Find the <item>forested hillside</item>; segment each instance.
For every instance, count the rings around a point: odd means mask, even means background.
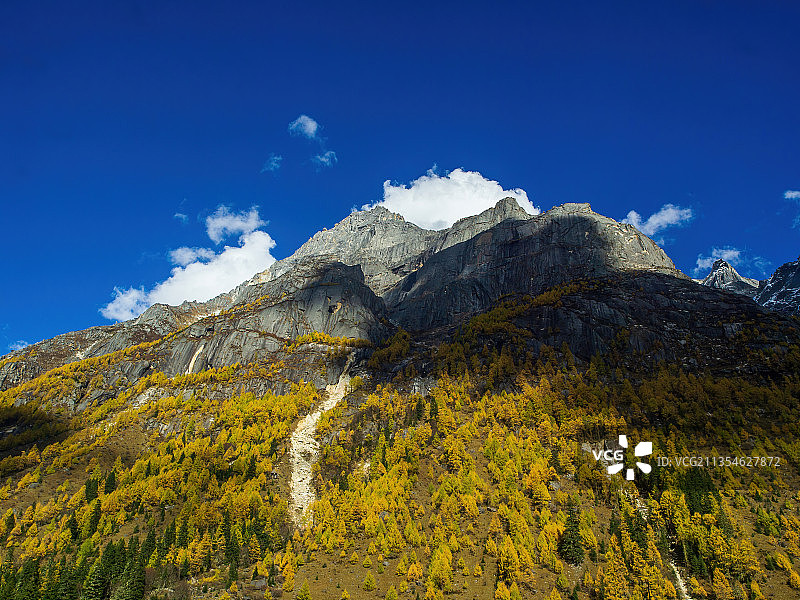
[[[431,335],[398,331],[373,350],[368,342],[315,334],[297,338],[267,360],[171,377],[156,371],[130,381],[118,373],[126,363],[157,358],[159,341],[66,365],[0,394],[4,424],[0,532],[3,545],[0,597],[17,599],[264,598],[597,598],[792,598],[800,594],[800,324],[791,320],[739,323],[728,342],[729,361],[670,361],[656,344],[645,352],[630,329],[618,328],[604,353],[576,356],[566,341],[557,347],[542,344],[531,325],[586,298],[602,296],[608,283],[591,281],[553,289],[539,296],[509,298],[463,325]],[[324,393],[309,383],[286,381],[287,363],[301,361],[317,370],[340,369],[344,359],[352,377],[342,400],[316,423],[320,454],[314,466],[317,498],[297,525],[288,513],[292,487],[289,439],[299,419],[320,402]],[[619,435],[627,435],[626,465],[634,465],[633,448],[640,440],[653,442],[652,471],[627,482],[623,473],[610,475],[591,450],[615,446]],[[716,465],[659,467],[655,457],[737,457]],[[698,357],[708,340],[700,336],[677,345]]]

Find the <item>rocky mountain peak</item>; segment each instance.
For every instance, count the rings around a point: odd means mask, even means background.
[[[800,315],[800,257],[795,261],[786,263],[778,268],[764,284],[754,299],[760,304],[770,309],[784,314],[793,315]]]
[[[590,203],[566,203],[556,206],[549,210],[546,214],[553,216],[581,213],[591,213],[596,214],[592,211]]]
[[[712,272],[722,269],[734,269],[728,262],[723,259],[717,259],[712,266]]]
[[[760,282],[757,280],[741,276],[731,264],[720,258],[713,263],[711,271],[703,280],[695,280],[705,286],[729,291],[753,297],[759,290]]]
[[[299,261],[311,257],[324,257],[350,265],[358,265],[362,267],[367,285],[379,296],[383,296],[405,276],[423,264],[426,256],[467,240],[507,219],[523,220],[532,217],[522,209],[514,198],[507,197],[500,200],[492,207],[477,215],[462,218],[447,229],[438,231],[424,229],[381,206],[353,212],[330,228],[317,232],[291,256],[275,263],[269,269],[250,280],[247,285],[260,284],[280,276],[293,268]]]

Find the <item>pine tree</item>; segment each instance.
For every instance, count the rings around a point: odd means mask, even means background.
[[[498,565],[498,575],[508,583],[510,583],[519,577],[519,558],[513,542],[510,536],[506,535],[499,550]]]
[[[256,473],[256,458],[254,453],[250,458],[247,468],[245,472],[245,479],[249,480],[255,477]]]
[[[497,600],[510,600],[510,592],[504,582],[502,580],[498,582],[495,592],[494,599]]]
[[[91,511],[87,519],[84,523],[84,527],[82,533],[84,538],[90,538],[97,530],[101,515],[100,499],[95,499],[93,502]]]
[[[83,600],[104,600],[108,585],[108,579],[103,567],[102,559],[98,558],[92,566],[84,583],[81,598]]]
[[[148,562],[155,549],[156,543],[154,530],[151,529],[148,534],[144,542],[141,547],[140,553],[145,564]]]
[[[41,600],[58,600],[57,592],[58,576],[58,569],[55,562],[52,557],[48,560],[47,572],[47,576],[43,583],[41,593]],[[64,566],[65,560],[63,557],[60,565]]]
[[[85,484],[85,497],[87,504],[91,504],[98,496],[99,482],[92,477],[90,477]]]
[[[565,525],[565,529],[559,541],[558,548],[559,553],[564,560],[576,566],[582,564],[584,557],[584,549],[581,541],[580,532],[580,522],[576,505],[574,500],[570,499],[567,510],[568,514]]]
[[[179,527],[176,542],[178,547],[186,548],[188,544],[188,525],[185,519],[181,521],[180,529]]]
[[[146,577],[145,576],[146,561],[141,555],[137,561],[130,580],[129,589],[127,600],[141,600],[144,598]]]
[[[713,582],[712,582],[716,600],[734,600],[734,596],[733,591],[729,583],[727,578],[721,570],[717,568],[715,568],[713,576]]]
[[[16,519],[13,511],[9,510],[5,518],[5,524],[4,522],[5,527],[6,535],[13,530],[16,524]],[[74,512],[72,515],[74,521]],[[77,527],[77,521],[76,523],[76,529]]]
[[[31,559],[27,559],[20,570],[15,591],[13,596],[13,600],[39,600],[39,595],[40,574],[38,562]]]
[[[57,598],[60,600],[77,600],[78,596],[78,586],[80,582],[77,575],[74,566],[64,561],[59,574],[58,582],[56,587],[57,591]]]
[[[689,585],[692,596],[700,598],[706,598],[708,594],[705,589],[699,581],[695,577],[691,577],[689,581]]]
[[[71,532],[72,540],[76,540],[80,531],[80,528],[75,515],[75,511],[71,512],[71,513],[66,525],[67,529]]]
[[[5,571],[2,578],[2,583],[0,583],[0,597],[5,598],[13,598],[16,587],[16,574],[13,568],[4,568],[3,571]]]
[[[139,555],[139,537],[134,537],[129,542],[125,560],[125,565],[124,572],[126,576],[130,576],[134,569]]]
[[[307,580],[305,580],[301,588],[296,596],[297,600],[312,600],[309,585]]]
[[[362,588],[366,591],[370,592],[376,590],[376,582],[374,576],[370,570],[365,577],[362,583]]]
[[[289,592],[294,590],[295,584],[295,573],[294,568],[291,561],[287,561],[283,571],[284,580],[283,585],[283,590]]]
[[[116,478],[115,473],[112,469],[108,475],[105,481],[104,488],[104,494],[109,494],[116,490]]]

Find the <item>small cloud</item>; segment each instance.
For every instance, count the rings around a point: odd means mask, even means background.
[[[335,152],[331,150],[328,150],[321,154],[315,156],[311,159],[319,166],[324,167],[331,167],[339,161]]]
[[[188,222],[188,215],[187,215],[183,213],[177,212],[172,216],[176,219],[180,221],[185,224]]]
[[[320,128],[318,122],[312,118],[304,114],[303,114],[289,124],[288,129],[289,133],[294,136],[301,136],[310,139],[315,139]]]
[[[772,269],[772,262],[760,256],[757,256],[750,260],[752,266],[759,275],[762,278],[771,273]]]
[[[280,169],[283,157],[271,152],[269,156],[262,167],[260,173],[270,172],[274,172]]]
[[[30,345],[30,343],[24,340],[18,340],[8,345],[8,349],[11,351],[18,351],[23,349]]]
[[[691,208],[684,208],[671,204],[666,204],[644,221],[638,212],[631,210],[628,214],[621,222],[632,225],[648,236],[652,236],[662,230],[672,226],[682,226],[691,220],[694,215]]]
[[[108,304],[100,310],[101,315],[107,319],[122,322],[136,317],[146,310],[151,305],[148,301],[148,295],[143,288],[133,288],[123,289],[114,286],[114,299]]]
[[[198,260],[206,261],[212,259],[216,254],[213,250],[205,248],[191,247],[180,247],[169,252],[170,261],[174,264],[181,266],[185,266]]]
[[[784,192],[784,199],[789,200],[796,201],[800,203],[800,191],[792,190],[788,190]],[[797,228],[800,227],[800,213],[795,218],[793,222],[793,228]]]
[[[266,224],[265,222],[260,219],[257,208],[253,207],[247,212],[234,213],[228,206],[220,205],[214,213],[206,218],[206,223],[207,233],[210,239],[216,243],[220,243],[224,239],[230,235],[239,234],[247,234]]]
[[[393,212],[401,214],[405,219],[423,228],[438,230],[449,227],[458,219],[477,214],[493,206],[500,200],[509,196],[514,197],[529,214],[539,214],[540,210],[531,203],[525,191],[521,189],[505,190],[498,182],[486,178],[478,172],[468,171],[458,168],[444,175],[436,174],[435,166],[424,175],[413,181],[408,186],[401,184],[394,184],[387,180],[384,184],[384,200],[370,205],[364,205],[362,209],[369,209],[379,205]]]

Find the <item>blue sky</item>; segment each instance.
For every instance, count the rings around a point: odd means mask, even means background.
[[[800,190],[800,52],[797,35],[800,5],[793,2],[686,2],[435,3],[139,2],[4,3],[0,10],[0,195],[3,217],[0,353],[20,341],[30,342],[109,321],[98,312],[113,299],[114,290],[140,289],[145,303],[181,264],[204,264],[247,244],[279,259],[291,253],[314,232],[345,217],[352,207],[384,200],[384,181],[410,186],[436,164],[439,179],[457,169],[478,173],[505,188],[524,190],[532,204],[544,210],[562,202],[589,201],[597,212],[619,219],[636,210],[642,222],[672,204],[675,224],[653,233],[682,271],[692,275],[698,260],[724,254],[737,260],[742,274],[762,278],[800,253],[800,196],[785,193]]]

